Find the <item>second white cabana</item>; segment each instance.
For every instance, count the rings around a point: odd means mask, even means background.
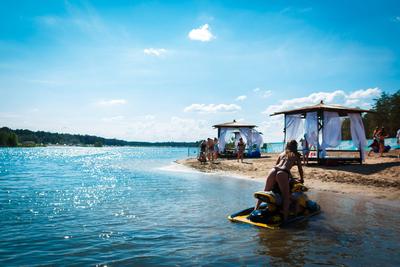
[[[328,148],[334,148],[340,145],[342,140],[341,136],[342,126],[342,117],[349,117],[351,134],[353,143],[359,152],[360,158],[347,158],[343,157],[334,159],[344,162],[356,160],[363,163],[365,155],[365,147],[367,144],[364,127],[362,120],[361,114],[365,112],[370,112],[372,111],[355,108],[351,108],[335,105],[325,105],[322,100],[319,104],[312,106],[308,106],[296,109],[277,112],[270,115],[272,116],[284,114],[284,142],[291,140],[299,140],[304,133],[309,145],[316,148],[316,159],[318,163],[326,163],[326,153]],[[343,150],[337,150],[335,151],[350,152]]]
[[[214,125],[213,127],[217,129],[218,131],[219,146],[219,150],[222,154],[225,150],[226,142],[226,138],[230,132],[235,134],[236,143],[241,136],[246,140],[247,148],[251,148],[256,145],[256,150],[260,151],[261,147],[263,144],[263,139],[260,133],[254,129],[258,126],[253,124],[249,124],[241,122],[236,122],[238,121],[234,120],[230,122]]]

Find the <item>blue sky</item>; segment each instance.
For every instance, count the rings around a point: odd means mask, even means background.
[[[366,107],[383,91],[391,93],[400,89],[400,6],[397,1],[52,1],[27,1],[3,2],[0,12],[0,124],[7,127],[98,135],[132,140],[155,141],[189,141],[215,135],[211,125],[235,119],[256,123],[267,141],[281,141],[282,118],[269,118],[269,113],[282,109],[316,103],[323,99],[327,102],[352,106]]]

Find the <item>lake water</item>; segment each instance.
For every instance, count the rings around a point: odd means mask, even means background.
[[[400,208],[394,204],[389,205],[370,200],[323,192],[310,192],[310,197],[321,203],[323,214],[281,230],[260,229],[249,225],[230,223],[225,216],[254,204],[252,193],[262,188],[262,184],[258,182],[193,172],[176,172],[170,167],[173,160],[186,157],[188,149],[162,148],[95,148],[50,147],[25,149],[0,149],[0,266],[43,265],[106,265],[110,266],[127,265],[184,265],[297,265],[400,266]]]

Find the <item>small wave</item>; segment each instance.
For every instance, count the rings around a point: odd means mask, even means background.
[[[177,163],[176,162],[172,162],[172,163],[166,166],[164,166],[157,169],[159,170],[173,172],[193,173],[203,173],[201,172],[196,170]]]

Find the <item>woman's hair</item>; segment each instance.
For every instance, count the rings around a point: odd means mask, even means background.
[[[289,140],[291,141],[287,142],[285,150],[285,153],[287,157],[299,157],[300,155],[297,148],[298,146],[298,144],[296,140]]]

